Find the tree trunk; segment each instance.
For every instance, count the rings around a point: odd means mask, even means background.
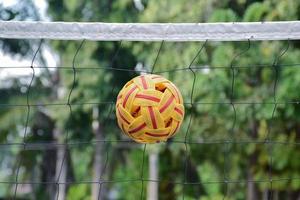
[[[55,176],[56,170],[55,172],[56,166],[56,151],[52,149],[48,150],[46,150],[43,156],[43,159],[41,167],[42,168],[41,172],[42,174],[42,181],[45,182],[54,182],[55,180]],[[46,192],[50,200],[55,200],[56,196],[55,197],[56,186],[53,184],[47,184],[46,186],[45,184]]]
[[[247,171],[247,177],[248,181],[247,185],[247,200],[254,200],[258,199],[258,193],[255,183],[253,181],[249,181],[250,180],[254,180],[254,177],[251,171],[251,168],[248,168]]]
[[[104,143],[100,142],[95,145],[94,159],[93,170],[93,182],[99,182],[102,177],[101,178],[103,167],[103,157],[104,153],[103,149]],[[94,106],[93,111],[93,121],[92,125],[95,136],[96,141],[102,141],[103,139],[103,132],[102,127],[99,121],[99,108]],[[93,184],[92,187],[92,200],[105,199],[104,194],[105,196],[105,185]]]
[[[250,167],[247,167],[247,181],[248,179],[247,186],[247,200],[254,200],[259,199],[259,193],[256,184],[253,180],[254,180],[253,167],[257,165],[257,152],[255,149],[254,151],[249,157],[248,166]],[[250,132],[250,137],[252,140],[256,140],[258,136],[258,123],[255,119],[254,113],[255,113],[254,107],[252,107],[252,120],[250,123],[250,128],[249,126]]]
[[[248,179],[247,186],[247,200],[254,200],[259,199],[259,194],[258,189],[255,182],[253,181],[254,179],[254,175],[252,170],[254,169],[251,167],[257,165],[257,153],[255,150],[249,158],[249,163],[247,169],[247,181]]]
[[[67,146],[63,145],[59,147],[58,146],[57,152],[56,171],[56,176],[55,176],[58,183],[56,191],[56,195],[55,195],[57,200],[65,200],[66,192],[66,183],[65,185],[67,178],[67,170],[66,147]],[[61,130],[56,129],[57,142],[58,141],[60,141],[62,137],[62,135]],[[63,184],[60,184],[61,183]]]
[[[262,194],[262,200],[269,200],[270,194],[270,190],[269,189],[265,189]]]
[[[152,180],[158,180],[158,153],[156,152],[152,152],[149,156],[149,179]],[[147,195],[147,200],[158,200],[158,182],[151,182],[151,180],[148,184]]]

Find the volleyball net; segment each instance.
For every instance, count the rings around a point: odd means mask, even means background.
[[[39,197],[55,199],[90,197],[94,199],[138,199],[153,198],[172,199],[211,198],[215,199],[236,198],[279,198],[291,193],[297,195],[300,189],[299,108],[300,65],[299,56],[300,22],[295,21],[281,22],[234,23],[147,24],[54,22],[10,22],[0,21],[1,45],[26,41],[32,50],[29,65],[7,66],[6,62],[1,64],[0,71],[28,71],[27,76],[1,80],[0,125],[0,186],[0,196],[16,199]],[[117,126],[115,115],[115,106],[116,96],[121,87],[131,78],[142,73],[153,73],[165,76],[177,85],[184,98],[186,114],[181,130],[168,142],[157,144],[138,144],[123,136]],[[57,66],[48,66],[45,49],[54,47],[59,57]]]

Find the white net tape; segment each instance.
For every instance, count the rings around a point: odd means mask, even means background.
[[[91,40],[114,41],[122,40],[129,41],[203,41],[207,40],[212,41],[228,41],[257,40],[287,40],[300,39],[300,21],[272,22],[255,22],[233,23],[90,23],[68,22],[40,22],[0,21],[0,38],[48,39],[63,40],[80,40],[84,39]]]

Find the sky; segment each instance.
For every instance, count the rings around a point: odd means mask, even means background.
[[[35,5],[39,8],[40,15],[42,20],[45,21],[49,21],[49,16],[48,18],[46,13],[47,7],[47,1],[45,0],[35,0],[33,1]],[[1,3],[4,7],[8,7],[13,6],[17,3],[18,3],[18,0],[0,0],[0,5]]]
[[[12,57],[11,55],[5,54],[0,50],[0,56],[1,60],[0,64],[0,79],[2,80],[9,77],[14,77],[30,75],[32,74],[32,70],[29,68],[31,64],[31,59],[29,58],[21,58],[21,57],[17,55]],[[43,55],[46,60],[46,65],[52,67],[56,67],[58,62],[58,56],[51,50],[49,46],[44,45],[42,50],[41,50]],[[50,21],[50,19],[47,15],[47,4],[46,0],[37,0],[33,1],[38,8],[39,13],[42,21]],[[1,3],[4,7],[8,7],[13,6],[17,3],[18,3],[18,0],[0,0],[0,5]],[[34,63],[34,67],[35,66],[39,65],[39,63]],[[18,67],[28,67],[28,69],[24,68],[15,68]],[[36,73],[38,74],[40,70],[36,69]],[[2,69],[1,68],[1,67],[6,67]],[[7,67],[11,67],[9,68],[5,68]]]

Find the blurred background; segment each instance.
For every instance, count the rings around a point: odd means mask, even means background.
[[[195,199],[208,200],[229,199],[275,199],[300,200],[300,194],[300,93],[300,41],[253,41],[231,42],[178,42],[115,42],[0,39],[0,199],[68,199],[72,200],[101,199],[148,199],[152,200]],[[44,21],[111,22],[240,22],[298,20],[300,16],[300,2],[295,0],[190,0],[186,2],[178,0],[153,1],[147,0],[48,0],[0,0],[0,20]],[[150,71],[158,54],[154,73],[161,74],[175,83],[182,93],[186,104],[186,114],[184,122],[178,134],[166,143],[147,145],[136,144],[122,135],[116,123],[114,105],[117,93],[127,81],[145,71]],[[203,44],[203,49],[192,65],[193,71],[187,68]],[[235,86],[231,89],[233,78]],[[234,107],[229,103],[235,101]],[[278,104],[274,104],[274,96]]]

